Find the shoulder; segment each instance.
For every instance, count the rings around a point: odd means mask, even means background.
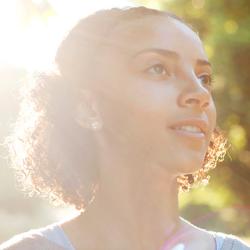
[[[238,237],[234,235],[230,234],[226,234],[221,232],[210,232],[213,233],[218,243],[220,243],[221,246],[220,247],[221,250],[230,250],[228,249],[237,250],[250,250],[250,245],[243,241]]]
[[[181,242],[187,247],[184,249],[191,250],[196,249],[203,250],[207,250],[216,249],[216,243],[213,234],[212,234],[205,230],[194,225],[186,220],[180,217],[181,221],[181,227],[176,236],[175,237],[177,240],[177,242]]]
[[[66,249],[62,247],[49,240],[45,237],[44,236],[42,232],[46,230],[46,228],[40,228],[42,229],[31,230],[14,236],[5,242],[0,245],[0,250],[35,250],[33,249],[40,250],[45,250],[43,249],[50,250],[61,250]]]
[[[200,228],[194,225],[182,218],[181,217],[183,227],[184,229],[182,230],[184,235],[186,234],[192,246],[190,249],[196,249],[196,248],[196,246],[201,246],[197,248],[197,249],[201,249],[200,247],[205,250],[208,249],[230,250],[250,250],[250,246],[249,246],[244,242],[236,236],[229,234],[207,230],[202,228]]]

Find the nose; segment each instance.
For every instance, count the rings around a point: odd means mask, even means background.
[[[208,89],[207,89],[200,83],[198,79],[190,79],[188,83],[186,87],[180,94],[178,100],[178,104],[182,107],[196,107],[201,109],[205,109],[209,106],[211,98],[211,94]]]

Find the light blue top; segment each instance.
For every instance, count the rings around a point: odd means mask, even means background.
[[[221,233],[218,233],[214,234],[214,236],[216,244],[216,250],[220,250],[221,249],[226,236],[225,234]]]
[[[64,232],[62,228],[56,223],[54,223],[44,228],[36,230],[32,230],[31,229],[32,233],[38,234],[59,245],[63,247],[68,250],[76,250],[71,243],[67,236]]]
[[[50,225],[35,233],[37,233],[43,236],[49,240],[63,247],[68,250],[76,250],[71,243],[67,236],[63,230],[57,223]],[[216,244],[216,250],[221,250],[226,234],[220,233],[215,232],[217,233],[210,232],[213,234]],[[31,230],[35,232],[37,230]]]

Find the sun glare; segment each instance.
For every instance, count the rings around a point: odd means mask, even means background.
[[[1,55],[0,60],[0,67],[7,65],[23,68],[33,71],[34,70],[42,70],[50,67],[52,62],[58,45],[66,31],[80,18],[86,16],[99,9],[117,7],[135,6],[135,4],[128,0],[99,0],[94,1],[86,0],[28,0],[9,0],[7,1],[0,1],[0,25],[2,38],[0,40],[0,51]],[[22,10],[22,15],[19,14]]]

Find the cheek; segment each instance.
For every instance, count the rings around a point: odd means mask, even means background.
[[[176,90],[170,86],[165,85],[162,83],[150,83],[146,81],[141,82],[136,82],[128,92],[121,97],[125,99],[124,112],[124,129],[131,136],[127,138],[133,143],[133,145],[140,149],[142,154],[150,159],[155,159],[157,157],[167,156],[167,148],[172,146],[168,136],[166,127],[174,116],[174,108],[176,97]]]
[[[177,92],[176,88],[174,88],[173,84],[156,81],[155,82],[147,80],[141,80],[136,81],[136,80],[132,81],[132,87],[128,88],[128,89],[123,95],[127,101],[127,106],[130,108],[135,110],[139,115],[146,116],[150,115],[156,118],[161,118],[166,119],[171,116],[171,114],[174,110],[172,104],[175,105],[177,97]]]

